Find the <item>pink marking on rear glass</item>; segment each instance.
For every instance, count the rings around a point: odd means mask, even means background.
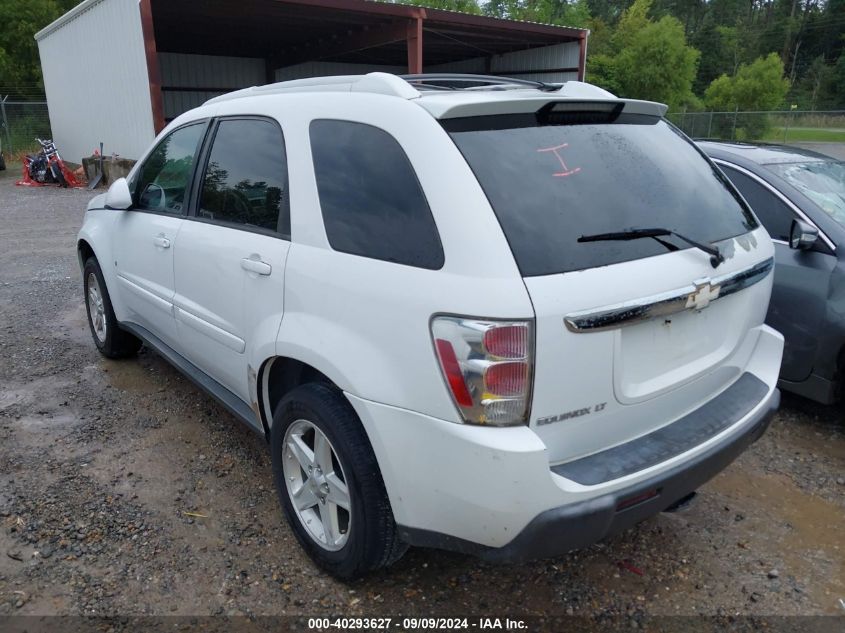
[[[556,146],[545,148],[540,148],[535,151],[542,153],[547,152],[552,152],[555,156],[563,169],[563,171],[558,171],[551,174],[555,177],[565,177],[577,173],[581,171],[581,167],[569,168],[559,153],[559,150],[568,147],[568,143],[563,143]]]

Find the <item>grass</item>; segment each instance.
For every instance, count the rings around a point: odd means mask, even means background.
[[[836,142],[845,143],[845,129],[841,128],[789,127],[787,131],[784,127],[773,127],[764,137],[762,140],[770,142],[783,143],[786,134],[786,142]]]

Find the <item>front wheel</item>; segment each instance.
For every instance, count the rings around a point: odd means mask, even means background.
[[[68,184],[62,171],[59,165],[54,163],[51,167],[51,172],[55,181],[63,188],[67,188]]]
[[[399,540],[390,505],[374,453],[362,426],[350,404],[337,389],[325,384],[311,383],[296,388],[283,399],[274,417],[271,439],[274,478],[285,516],[301,545],[317,564],[338,578],[350,580],[399,560],[408,547]]]
[[[83,270],[83,282],[89,326],[95,343],[99,351],[106,357],[115,359],[127,357],[136,354],[142,343],[140,339],[120,328],[115,316],[100,266],[95,258],[91,257],[85,263]]]

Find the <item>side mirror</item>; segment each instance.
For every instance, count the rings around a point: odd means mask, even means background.
[[[808,250],[815,244],[819,236],[819,232],[817,228],[801,220],[793,219],[790,234],[790,248],[798,250]]]
[[[105,204],[106,208],[118,210],[125,210],[130,208],[133,203],[132,197],[126,178],[120,178],[113,183],[109,188],[106,195]]]

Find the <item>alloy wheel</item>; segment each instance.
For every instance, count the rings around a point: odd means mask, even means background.
[[[337,453],[326,435],[315,424],[303,419],[298,419],[289,426],[285,434],[283,449],[283,468],[288,495],[296,515],[313,540],[324,549],[331,551],[341,550],[348,540],[351,527],[351,499],[345,475]]]
[[[107,326],[104,301],[96,275],[92,272],[88,274],[87,283],[87,289],[89,313],[89,318],[95,334],[100,343],[105,343],[107,334]]]

